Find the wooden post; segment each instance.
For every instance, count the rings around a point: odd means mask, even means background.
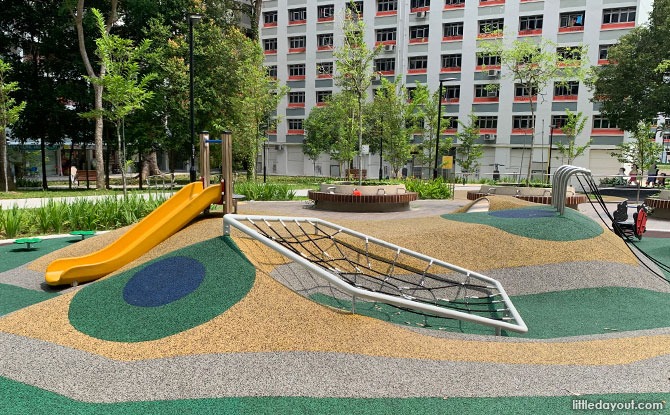
[[[203,188],[207,188],[210,184],[210,170],[209,143],[206,141],[209,140],[209,133],[206,131],[204,131],[199,134],[200,144],[200,167],[201,177],[203,180]]]
[[[230,131],[226,131],[222,133],[222,141],[221,145],[222,151],[222,177],[224,181],[224,195],[223,199],[224,203],[223,208],[225,214],[233,213],[233,186],[232,163],[232,136]]]

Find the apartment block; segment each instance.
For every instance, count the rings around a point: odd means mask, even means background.
[[[368,45],[381,44],[383,49],[375,61],[375,71],[390,80],[400,76],[410,89],[417,81],[435,91],[443,79],[443,115],[453,120],[444,126],[444,137],[453,136],[459,127],[455,120],[466,120],[471,111],[478,116],[485,150],[480,169],[481,175],[491,175],[496,164],[502,174],[525,174],[529,161],[536,175],[546,171],[550,139],[554,143],[553,157],[557,155],[555,144],[566,139],[559,127],[565,120],[565,109],[580,112],[589,117],[588,125],[577,139],[577,144],[582,145],[592,138],[593,143],[589,150],[574,162],[601,174],[616,174],[620,164],[609,155],[614,146],[627,138],[626,134],[600,115],[598,105],[591,102],[591,94],[584,84],[576,80],[565,85],[554,84],[537,93],[536,118],[532,119],[526,90],[514,84],[496,58],[481,58],[477,53],[481,41],[491,29],[502,28],[507,36],[534,38],[544,37],[564,48],[587,45],[589,64],[608,65],[608,47],[646,19],[639,10],[648,10],[652,0],[368,0],[354,2],[366,25],[365,39]],[[337,66],[332,50],[342,43],[342,24],[349,2],[342,0],[268,0],[263,2],[261,22],[261,40],[270,72],[280,83],[288,86],[291,90],[278,106],[277,115],[280,119],[275,131],[270,131],[267,158],[268,174],[339,176],[339,165],[325,154],[314,164],[301,152],[304,135],[303,121],[313,107],[323,105],[327,95],[339,91],[333,79]],[[379,155],[363,156],[363,165],[374,178],[379,168]],[[429,167],[416,165],[410,160],[406,167],[408,174],[428,175]],[[537,128],[534,153],[531,158],[529,130],[535,122]],[[552,171],[562,164],[561,160],[551,159]],[[489,84],[499,84],[497,91],[485,86]],[[373,82],[370,93],[380,84],[378,80]],[[417,134],[413,140],[418,143],[423,139]],[[391,170],[384,164],[384,175]]]

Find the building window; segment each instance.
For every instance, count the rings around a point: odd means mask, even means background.
[[[418,9],[429,9],[430,7],[430,0],[411,0],[411,10]]]
[[[519,32],[541,30],[543,26],[543,15],[537,15],[535,16],[524,16],[520,17],[519,24]]]
[[[496,31],[503,30],[504,26],[504,19],[488,19],[484,20],[479,20],[479,34],[484,35],[489,34]]]
[[[609,50],[612,45],[600,45],[599,50],[599,60],[608,60],[608,58]]]
[[[408,62],[409,66],[409,70],[424,70],[424,72],[427,68],[427,56],[412,56],[414,57],[409,57]]]
[[[287,119],[288,129],[289,131],[294,130],[303,130],[303,119]]]
[[[319,62],[316,64],[317,76],[326,77],[332,76],[333,72],[333,62]]]
[[[377,0],[377,12],[388,12],[397,11],[397,0]]]
[[[581,48],[577,46],[573,47],[557,47],[557,54],[560,60],[581,60]]]
[[[353,7],[350,2],[346,3],[347,10],[348,10],[355,16],[362,16],[363,14],[363,2],[361,1],[355,1]]]
[[[318,47],[319,49],[324,48],[332,48],[333,46],[333,36],[332,32],[327,34],[321,34],[317,35],[317,39]]]
[[[636,7],[626,7],[622,8],[607,9],[603,10],[603,24],[629,23],[633,22],[634,24],[636,17]]]
[[[534,117],[530,115],[522,115],[520,116],[513,116],[513,129],[532,129],[534,125]]]
[[[396,32],[397,34],[396,28],[391,28],[387,29],[377,29],[376,32],[376,41],[379,42],[395,42],[396,40]]]
[[[277,79],[277,66],[275,65],[271,66],[266,67],[268,76],[269,77],[276,79]]]
[[[455,131],[457,130],[459,125],[457,117],[450,117],[447,115],[443,115],[443,120],[445,127],[446,130]]]
[[[321,21],[326,21],[333,20],[334,18],[334,5],[330,4],[332,5],[329,5],[319,6],[317,10],[318,12],[318,20]]]
[[[520,84],[515,84],[515,98],[527,98],[531,95],[529,93],[529,89],[527,86]],[[531,88],[533,92],[532,96],[535,97],[537,96],[537,87],[532,87],[534,88]]]
[[[499,97],[499,88],[496,84],[496,86],[489,86],[494,84],[476,84],[475,87],[475,98],[495,98]]]
[[[375,71],[380,72],[394,72],[395,70],[395,58],[384,58],[380,59],[376,59],[375,62]]]
[[[409,32],[410,38],[410,42],[415,41],[427,41],[429,36],[429,25],[422,25],[420,26],[411,26]]]
[[[479,116],[477,121],[479,129],[497,129],[497,116]]]
[[[289,92],[288,96],[289,100],[289,104],[302,104],[304,107],[305,99],[305,93],[304,91],[301,91],[297,92]]]
[[[447,101],[451,101],[458,100],[460,97],[460,85],[449,85],[443,88],[443,94],[442,99]]]
[[[562,28],[583,28],[585,16],[585,12],[581,11],[575,12],[560,13],[560,20],[559,31],[561,27]]]
[[[442,55],[442,68],[456,68],[460,69],[462,65],[462,55],[460,54],[450,54],[446,55]]]
[[[463,34],[463,26],[464,26],[463,22],[458,22],[454,23],[447,23],[443,24],[443,38],[462,38]]]
[[[465,1],[467,0],[445,0],[445,6],[460,6],[465,5]]]
[[[277,18],[278,14],[277,11],[271,11],[269,12],[265,12],[263,13],[264,21],[264,25],[267,26],[276,26],[277,22]]]
[[[553,115],[551,118],[551,125],[553,125],[555,130],[556,129],[560,129],[567,124],[568,119],[567,115]]]
[[[328,90],[319,90],[321,91],[316,91],[316,102],[317,104],[326,102],[332,94],[332,91]]]
[[[616,129],[618,128],[615,124],[611,122],[606,118],[600,115],[594,115],[593,118],[593,128],[596,129]]]
[[[299,49],[304,50],[306,47],[306,37],[304,36],[299,36],[297,37],[290,37],[289,40],[289,49]]]
[[[570,81],[566,83],[562,83],[556,82],[554,86],[554,97],[573,96],[577,96],[579,92],[579,81]]]
[[[300,77],[304,78],[305,74],[305,65],[303,64],[291,64],[293,65],[288,65],[288,68],[289,78]]]
[[[307,13],[306,8],[300,8],[296,9],[292,9],[288,11],[289,15],[289,24],[296,24],[305,23],[307,19]]]
[[[501,67],[501,57],[498,55],[493,55],[477,54],[477,67]]]
[[[275,38],[271,38],[269,39],[264,39],[263,42],[263,47],[265,52],[276,52],[277,48],[277,39]]]

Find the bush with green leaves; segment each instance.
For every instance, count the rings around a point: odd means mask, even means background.
[[[235,193],[244,195],[247,200],[265,201],[293,200],[295,197],[295,192],[288,184],[280,183],[268,183],[250,182],[239,182],[235,184]]]
[[[409,178],[404,181],[405,186],[408,191],[418,193],[419,199],[446,199],[451,197],[451,190],[449,185],[439,176],[438,179],[434,181],[423,180],[414,178]]]

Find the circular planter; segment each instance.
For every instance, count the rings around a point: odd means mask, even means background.
[[[308,191],[308,197],[315,202],[315,208],[325,210],[351,212],[392,212],[409,210],[409,203],[418,199],[418,193],[408,192],[403,184],[360,186],[352,184],[321,184],[320,191]]]
[[[670,219],[670,190],[662,190],[659,195],[657,195],[654,197],[645,198],[644,203],[650,207],[654,209],[651,215],[653,218]]]
[[[467,200],[476,200],[483,197],[494,195],[514,197],[523,200],[535,203],[551,205],[552,201],[551,193],[552,188],[513,187],[509,186],[490,186],[484,185],[477,191],[469,191],[467,194]],[[568,188],[566,200],[566,206],[575,209],[581,203],[586,203],[588,200],[586,196],[576,194],[574,188]]]

